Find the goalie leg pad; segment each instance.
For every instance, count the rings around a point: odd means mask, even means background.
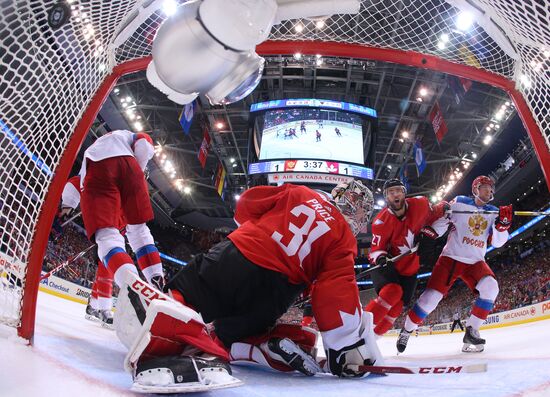
[[[144,393],[179,393],[205,391],[220,388],[232,387],[242,385],[241,381],[233,377],[229,364],[217,359],[208,359],[189,356],[166,356],[144,361],[140,361],[137,365],[134,378],[133,391]]]
[[[125,286],[122,288],[116,313],[115,325],[119,339],[128,347],[129,351],[125,359],[125,367],[127,371],[132,372],[138,362],[144,357],[175,355],[191,350],[204,352],[218,357],[229,362],[229,356],[224,347],[214,341],[211,336],[207,333],[205,325],[200,314],[176,301],[169,296],[156,290],[138,278],[135,274],[128,272],[125,275]]]

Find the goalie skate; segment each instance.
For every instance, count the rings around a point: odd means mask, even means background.
[[[292,341],[287,338],[271,338],[267,343],[267,350],[270,357],[283,362],[293,369],[302,373],[307,376],[312,376],[319,372],[324,372],[313,356],[312,356],[305,352]]]
[[[485,344],[485,339],[481,338],[479,334],[479,331],[474,329],[470,326],[468,326],[463,339],[463,343],[462,352],[470,353],[475,352],[483,352]]]
[[[157,393],[161,394],[176,393],[185,393],[207,391],[215,389],[234,387],[242,385],[242,381],[232,376],[230,365],[214,358],[203,358],[188,356],[170,356],[161,357],[146,361],[137,365],[131,390],[140,393]]]

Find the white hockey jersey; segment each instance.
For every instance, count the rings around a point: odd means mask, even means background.
[[[461,262],[468,264],[473,264],[480,261],[484,261],[488,243],[489,237],[491,237],[491,244],[497,248],[503,246],[508,239],[508,231],[500,232],[493,226],[499,214],[457,214],[453,212],[450,218],[440,218],[431,226],[438,230],[446,228],[449,223],[453,225],[448,237],[447,242],[441,254]],[[464,196],[457,196],[450,203],[452,211],[498,211],[497,207],[488,204],[478,207],[473,198]]]
[[[154,155],[154,149],[151,138],[147,134],[141,133],[135,133],[125,130],[116,130],[100,137],[85,151],[82,165],[80,173],[82,186],[85,178],[87,159],[94,161],[100,161],[109,158],[121,156],[131,156],[136,158],[143,171],[148,162]]]

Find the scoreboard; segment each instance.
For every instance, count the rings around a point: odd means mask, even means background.
[[[250,175],[259,174],[281,173],[298,172],[307,172],[343,175],[365,179],[374,179],[374,171],[370,168],[354,164],[333,161],[313,160],[293,160],[279,160],[250,163],[248,167],[248,172]]]

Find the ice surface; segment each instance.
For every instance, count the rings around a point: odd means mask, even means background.
[[[407,351],[398,357],[395,353],[395,338],[380,338],[379,345],[389,364],[429,365],[488,362],[489,366],[487,373],[448,375],[396,375],[350,380],[326,376],[307,378],[298,374],[287,374],[268,371],[257,367],[234,367],[234,374],[245,382],[245,386],[197,394],[192,396],[297,396],[301,397],[342,396],[346,397],[399,396],[432,397],[473,396],[550,396],[550,319],[521,325],[482,331],[482,336],[487,339],[486,351],[478,354],[461,353],[462,333],[415,337],[411,337]],[[135,395],[128,391],[132,378],[121,369],[125,351],[113,332],[84,319],[84,305],[39,292],[35,345],[31,348],[23,345],[5,329],[0,329],[0,396],[18,397],[53,396],[72,396],[92,397]]]

